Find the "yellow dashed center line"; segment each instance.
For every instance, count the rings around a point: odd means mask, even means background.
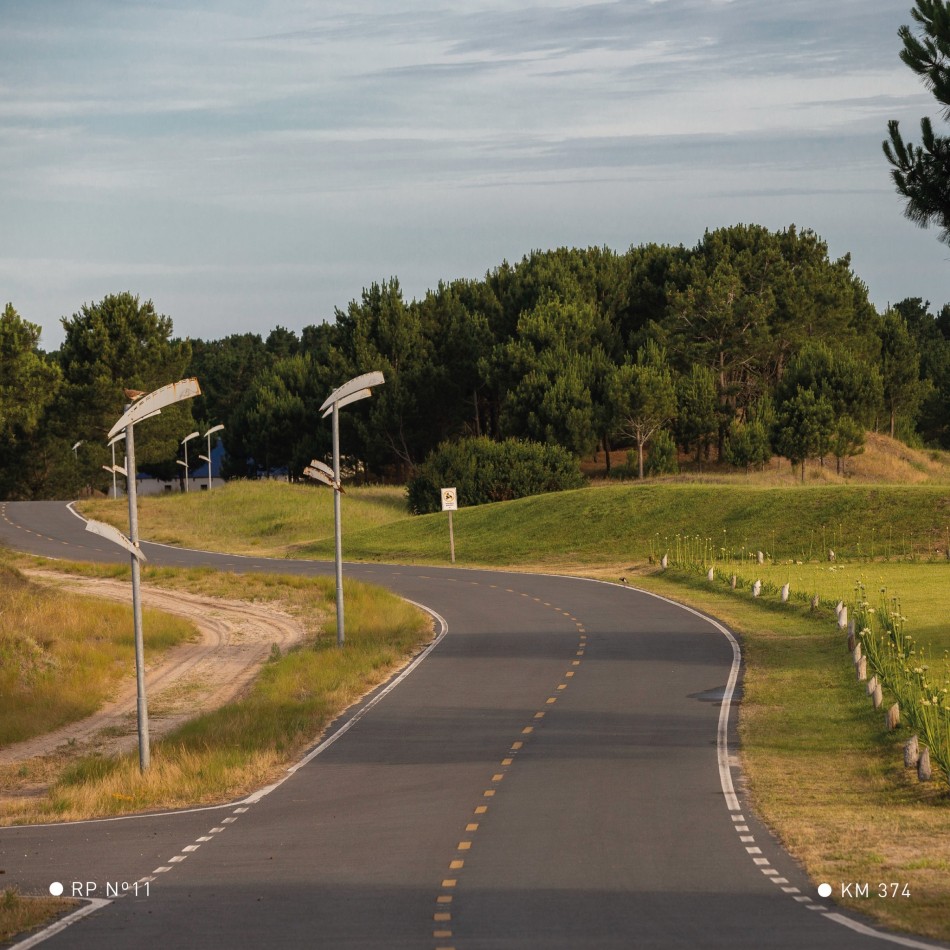
[[[575,623],[579,636],[579,641],[575,656],[584,657],[587,637],[583,624],[568,611],[526,593],[504,588],[507,593],[517,593],[554,610]],[[442,893],[436,896],[437,909],[433,916],[434,921],[444,924],[452,919],[452,915],[445,908],[453,904],[453,894]],[[457,888],[458,878],[443,878],[441,885],[443,891]],[[458,842],[456,852],[466,852],[472,850],[473,840],[466,839]],[[432,932],[435,939],[451,938],[454,933],[448,929],[437,929]],[[457,857],[449,862],[449,870],[454,871],[463,870],[465,861]],[[480,822],[470,820],[465,826],[466,833],[473,835],[480,829]],[[482,804],[474,807],[474,815],[479,816],[488,813],[488,804]],[[509,753],[516,753],[524,747],[524,741],[518,740],[511,744]],[[513,766],[514,758],[510,754],[501,760],[501,765],[506,768]],[[491,782],[497,784],[505,778],[505,772],[499,772],[492,775]],[[496,788],[487,788],[482,793],[482,798],[493,798],[496,793]],[[521,728],[522,736],[531,735],[535,730],[534,726],[528,725]],[[533,717],[537,722],[545,717],[545,711],[537,711]],[[557,703],[557,696],[549,696],[544,705],[551,705]],[[575,676],[575,670],[568,670],[564,675],[565,681]],[[557,691],[564,691],[569,683],[563,682],[556,686]],[[454,947],[437,945],[434,950],[455,950]],[[580,659],[572,659],[571,667],[580,666]],[[498,585],[487,585],[493,589],[499,589]]]

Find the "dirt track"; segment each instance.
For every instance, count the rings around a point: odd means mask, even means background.
[[[305,638],[305,629],[298,620],[272,606],[214,598],[142,585],[142,605],[181,616],[193,622],[201,634],[200,641],[178,645],[153,664],[147,664],[146,685],[151,740],[160,737],[195,715],[218,707],[241,694],[271,653],[274,643],[283,651]],[[110,702],[93,715],[62,728],[0,750],[0,764],[11,764],[61,751],[112,754],[137,747],[136,690],[134,666]],[[80,578],[49,572],[30,572],[30,579],[78,593],[131,603],[131,589],[128,581]]]

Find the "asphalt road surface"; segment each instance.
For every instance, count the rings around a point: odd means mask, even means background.
[[[503,572],[352,564],[345,575],[386,586],[443,617],[447,632],[426,657],[335,725],[346,731],[311,755],[279,785],[222,808],[65,825],[0,829],[0,883],[43,894],[54,880],[99,900],[87,915],[44,941],[44,947],[361,948],[725,948],[836,948],[936,945],[883,934],[824,899],[751,812],[742,796],[734,753],[735,702],[722,704],[738,673],[738,650],[727,630],[692,612],[638,590],[577,579]],[[61,503],[0,504],[0,541],[18,550],[73,559],[125,561],[122,551],[83,530],[83,523]],[[205,565],[223,570],[328,574],[332,564],[217,555],[144,544],[151,564]]]

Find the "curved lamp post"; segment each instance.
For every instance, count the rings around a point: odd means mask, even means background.
[[[345,640],[344,629],[344,614],[342,568],[341,488],[339,438],[339,409],[354,402],[372,396],[372,387],[384,384],[385,380],[382,372],[375,371],[352,379],[332,392],[320,408],[324,418],[332,414],[333,452],[333,464],[332,473],[322,471],[317,463],[311,464],[326,477],[318,480],[333,479],[325,482],[334,487],[335,555],[336,581],[337,639],[338,646],[342,646]]]
[[[113,483],[112,494],[113,499],[117,499],[117,488],[116,475],[121,474],[127,477],[127,469],[116,464],[115,453],[115,445],[126,438],[126,433],[122,431],[108,442],[108,446],[111,448],[112,456],[112,467],[103,465],[103,469],[112,474],[112,479]]]
[[[206,461],[208,465],[208,469],[207,488],[210,493],[212,485],[211,439],[211,435],[225,428],[224,424],[220,424],[208,429],[205,435],[207,442],[207,456],[199,455],[199,458]]]
[[[187,443],[192,439],[198,437],[200,433],[198,431],[194,431],[183,439],[180,444],[184,447],[184,453],[185,457],[183,462],[180,460],[176,460],[177,464],[184,466],[184,474],[185,492],[189,493],[189,476]]]
[[[86,522],[86,530],[104,537],[121,546],[130,553],[131,559],[136,669],[140,772],[146,772],[150,765],[150,752],[145,681],[145,670],[140,583],[140,562],[145,559],[140,549],[138,531],[134,425],[160,413],[162,409],[177,402],[199,395],[201,391],[197,379],[189,378],[168,385],[135,399],[108,433],[108,438],[115,441],[118,433],[124,430],[126,441],[126,469],[130,530],[128,539],[116,529],[95,521]]]

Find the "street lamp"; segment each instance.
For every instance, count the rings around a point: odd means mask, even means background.
[[[184,466],[184,470],[185,492],[188,493],[189,489],[189,476],[187,443],[192,439],[198,437],[200,433],[198,431],[194,431],[182,440],[181,444],[184,448],[185,459],[183,463],[181,460],[176,460],[177,464]]]
[[[72,446],[72,450],[74,453],[74,457],[78,462],[78,447],[84,444],[84,440],[79,440]]]
[[[201,393],[197,379],[189,378],[170,384],[145,395],[137,396],[108,433],[108,439],[113,440],[124,429],[127,450],[126,471],[130,529],[128,538],[115,529],[96,521],[87,521],[86,530],[100,535],[120,545],[130,553],[131,559],[135,648],[140,772],[144,773],[150,767],[150,753],[147,708],[145,689],[145,669],[141,598],[140,561],[145,559],[140,549],[138,531],[134,425],[159,414],[163,408]]]
[[[126,438],[126,433],[123,431],[110,440],[108,444],[112,452],[112,466],[102,466],[106,471],[111,472],[113,481],[113,499],[117,498],[117,491],[116,474],[118,473],[127,477],[127,472],[126,468],[116,465],[115,452],[115,447],[116,443]]]
[[[375,371],[354,378],[333,391],[320,408],[324,419],[332,413],[333,453],[333,467],[332,476],[334,491],[335,549],[337,629],[337,642],[339,647],[344,644],[344,614],[342,570],[341,488],[339,438],[339,409],[354,402],[372,396],[371,387],[384,384],[385,380],[382,372]]]
[[[225,428],[224,424],[220,424],[209,429],[205,434],[207,441],[207,456],[199,455],[199,458],[206,461],[208,465],[208,471],[207,486],[209,493],[212,486],[211,438],[211,435]]]

